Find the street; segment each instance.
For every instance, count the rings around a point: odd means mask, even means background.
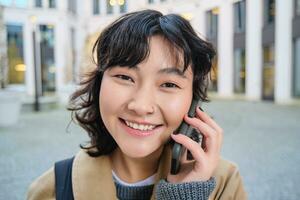
[[[291,105],[287,106],[279,105],[268,102],[256,102],[233,100],[212,100],[212,102],[203,104],[203,108],[224,130],[224,139],[222,151],[222,156],[238,164],[249,198],[255,200],[295,200],[300,199],[300,192],[298,188],[300,183],[300,154],[299,150],[300,144],[300,105]],[[37,113],[29,112],[22,113],[18,124],[13,127],[0,128],[0,190],[0,200],[20,200],[25,198],[28,186],[36,177],[52,166],[54,162],[74,155],[79,149],[79,144],[84,144],[88,139],[87,135],[83,129],[73,123],[69,125],[71,113],[61,106],[60,108]]]

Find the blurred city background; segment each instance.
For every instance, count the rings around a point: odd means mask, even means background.
[[[154,9],[165,13],[177,13],[189,20],[199,35],[212,43],[217,51],[217,55],[211,77],[209,92],[212,102],[203,106],[225,130],[223,153],[224,157],[234,161],[239,165],[250,199],[274,199],[293,200],[300,199],[300,191],[297,187],[300,183],[300,154],[297,150],[300,144],[300,0],[84,0],[0,0],[0,199],[24,199],[28,184],[56,161],[75,154],[78,150],[78,144],[87,141],[87,137],[83,130],[72,124],[68,126],[70,115],[65,109],[69,96],[76,88],[82,74],[93,68],[91,48],[102,29],[119,16],[128,12],[145,9]]]

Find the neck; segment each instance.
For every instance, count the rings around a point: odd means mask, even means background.
[[[137,182],[146,178],[156,173],[157,169],[158,169],[159,159],[161,155],[163,148],[161,148],[149,155],[149,156],[141,158],[135,158],[129,157],[122,152],[118,147],[111,155],[110,158],[111,158],[112,168],[117,175],[120,179],[126,182],[131,183]]]

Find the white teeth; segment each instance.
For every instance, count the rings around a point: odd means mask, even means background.
[[[143,130],[144,130],[144,127],[146,126],[142,125],[138,125],[138,129]]]
[[[131,122],[125,120],[126,125],[134,129],[145,131],[152,130],[156,127],[153,125],[144,125]]]

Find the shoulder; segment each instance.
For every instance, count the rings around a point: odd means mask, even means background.
[[[238,166],[234,163],[230,161],[223,159],[221,159],[217,168],[214,173],[214,177],[216,178],[216,183],[217,181],[216,187],[212,195],[214,198],[211,199],[237,199],[242,200],[247,199],[246,193],[244,189],[242,178],[239,171]]]
[[[27,195],[27,200],[41,200],[46,199],[48,200],[55,199],[55,182],[54,167],[53,167],[47,171],[35,180],[29,187]]]
[[[234,173],[238,173],[238,168],[237,164],[234,163],[230,161],[226,160],[222,158],[221,158],[217,168],[214,173],[216,177],[229,177],[233,175]]]

